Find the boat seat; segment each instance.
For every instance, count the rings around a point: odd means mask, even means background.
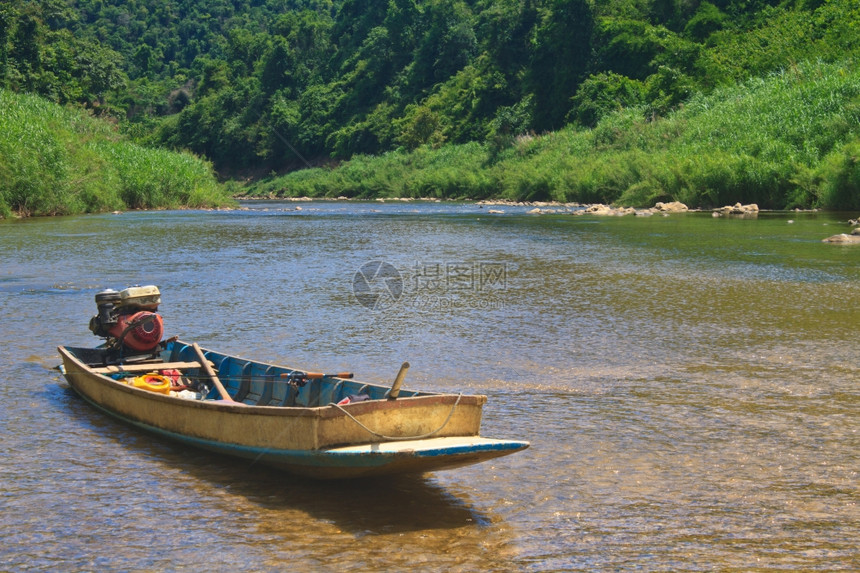
[[[100,374],[148,372],[158,370],[183,370],[195,368],[201,368],[202,364],[198,361],[186,361],[182,362],[169,362],[149,363],[127,364],[112,365],[103,367],[92,368],[92,371]]]
[[[273,382],[273,392],[268,405],[289,407],[296,405],[296,400],[298,392],[297,386],[286,381],[277,380]]]
[[[217,374],[228,392],[236,402],[242,402],[248,394],[250,386],[250,374],[252,366],[252,362],[233,357],[225,356],[218,365]]]
[[[321,392],[320,401],[320,405],[327,405],[327,404],[340,401],[344,396],[340,395],[344,384],[344,380],[340,380],[333,385],[330,385],[326,392]]]
[[[275,376],[271,373],[275,370],[275,366],[269,366],[265,368],[253,363],[247,375],[249,386],[247,392],[242,401],[247,404],[256,405],[268,405],[272,395],[273,387],[272,379]]]

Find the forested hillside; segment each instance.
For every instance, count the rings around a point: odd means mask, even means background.
[[[636,122],[654,125],[694,98],[706,108],[708,95],[808,63],[844,63],[849,70],[860,48],[860,3],[852,0],[416,0],[7,0],[0,8],[0,84],[13,90],[35,92],[55,101],[82,105],[113,121],[140,143],[190,150],[208,157],[222,174],[283,172],[361,155],[478,143],[486,151],[481,162],[494,162],[526,139],[561,130],[587,130],[621,110],[634,113]],[[858,138],[857,98],[851,94],[842,131],[813,153],[820,158]],[[520,196],[543,194],[531,189]]]

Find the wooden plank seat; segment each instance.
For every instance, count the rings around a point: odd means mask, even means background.
[[[160,370],[182,370],[196,368],[201,368],[201,363],[198,361],[185,361],[183,362],[140,363],[134,364],[114,365],[103,367],[92,368],[92,371],[99,374],[148,372]]]

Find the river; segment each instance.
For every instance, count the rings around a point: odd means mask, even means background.
[[[714,218],[708,213],[644,217],[535,216],[523,208],[427,202],[256,202],[234,211],[153,211],[0,222],[0,538],[0,570],[57,571],[353,571],[860,570],[860,336],[860,246],[824,244],[821,238],[848,231],[848,214],[762,213],[756,219]],[[531,441],[529,450],[480,465],[422,476],[343,483],[315,483],[163,441],[108,418],[75,396],[56,370],[56,345],[98,345],[87,327],[97,291],[139,284],[159,286],[166,332],[217,350],[313,370],[354,371],[358,379],[389,384],[405,359],[412,363],[405,388],[487,394],[482,435]]]

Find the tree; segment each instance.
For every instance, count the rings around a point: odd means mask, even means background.
[[[641,82],[610,72],[591,76],[582,83],[572,101],[573,107],[568,118],[588,127],[595,127],[600,119],[613,111],[642,104],[645,99],[645,87]]]
[[[77,40],[75,44],[76,76],[81,85],[83,97],[87,103],[98,101],[103,104],[106,93],[126,85],[126,77],[122,69],[122,58],[117,52],[85,40]]]
[[[5,85],[9,56],[9,42],[16,14],[13,7],[7,3],[0,6],[0,86]]]
[[[295,68],[294,57],[290,50],[286,39],[281,36],[273,36],[270,45],[261,61],[260,84],[265,95],[269,96],[284,88],[291,88],[295,85],[292,80],[291,71]]]
[[[133,57],[133,62],[139,70],[141,76],[147,76],[151,71],[155,71],[157,61],[153,50],[148,44],[141,44],[138,48]]]
[[[427,29],[418,43],[413,62],[410,81],[413,93],[417,93],[441,82],[445,81],[467,65],[477,53],[477,41],[472,26],[472,14],[468,6],[463,2],[434,1],[428,4],[425,13],[425,18],[428,22]]]
[[[28,91],[36,91],[41,71],[40,42],[41,31],[39,22],[36,16],[32,14],[25,14],[19,19],[12,42],[12,47],[10,51],[10,58],[14,61],[18,74],[18,80],[23,88]]]
[[[532,57],[529,72],[529,87],[534,96],[533,126],[538,130],[551,130],[561,127],[570,108],[570,99],[575,93],[587,70],[591,53],[591,42],[594,20],[590,5],[587,0],[551,0],[549,11],[545,13],[536,33],[536,44]]]

